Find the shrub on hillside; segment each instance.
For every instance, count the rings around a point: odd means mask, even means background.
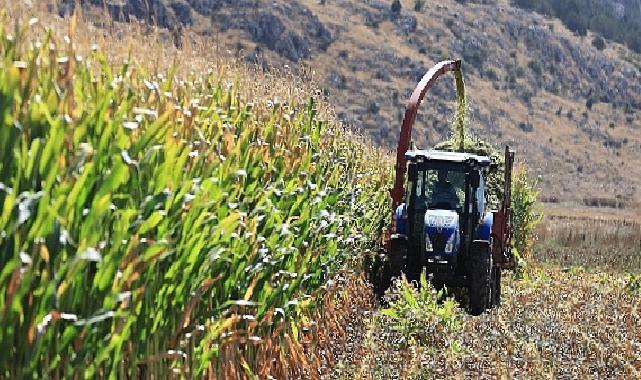
[[[475,67],[480,70],[483,66],[486,60],[487,60],[488,54],[480,45],[475,45],[471,44],[464,47],[462,54],[463,60],[470,66]]]
[[[394,13],[398,13],[401,11],[402,7],[400,0],[393,0],[392,4],[391,5],[391,11]]]
[[[605,40],[600,36],[595,36],[592,41],[592,45],[601,51],[605,49]]]
[[[528,67],[532,70],[534,74],[539,75],[541,75],[542,74],[544,70],[544,66],[543,65],[540,61],[536,60],[533,60],[528,63]]]

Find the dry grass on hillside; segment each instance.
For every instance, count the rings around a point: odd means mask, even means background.
[[[375,26],[366,25],[366,15],[378,4],[386,8],[390,1],[373,2],[300,0],[299,4],[307,8],[334,33],[335,41],[324,51],[314,52],[307,61],[330,92],[331,101],[354,125],[390,147],[395,147],[405,103],[417,81],[411,74],[413,66],[428,68],[439,60],[452,57],[453,46],[462,40],[477,38],[487,55],[482,69],[467,61],[463,64],[472,112],[470,118],[473,131],[486,139],[515,146],[520,160],[526,161],[541,178],[544,194],[580,204],[585,196],[612,198],[621,197],[626,206],[639,200],[640,168],[628,157],[638,156],[641,137],[638,127],[641,123],[638,113],[628,114],[610,104],[597,103],[590,110],[586,106],[586,100],[572,95],[574,89],[594,87],[594,78],[578,71],[583,62],[569,62],[551,74],[534,75],[528,65],[533,60],[538,60],[540,52],[531,52],[523,41],[514,41],[504,30],[511,22],[524,32],[528,27],[551,29],[554,44],[566,43],[585,52],[588,57],[597,56],[610,60],[618,72],[631,66],[620,57],[621,45],[609,42],[605,52],[599,53],[591,45],[591,37],[583,38],[575,35],[559,22],[512,7],[508,0],[501,0],[489,5],[477,2],[427,1],[421,12],[413,12],[414,0],[402,0],[404,14],[417,19],[418,31],[406,35],[387,17]],[[418,116],[413,137],[420,147],[442,140],[449,132],[449,121],[455,108],[455,96],[450,78],[445,77],[428,96]],[[237,29],[217,30],[217,25],[201,19],[200,29],[211,28],[220,45],[235,51],[240,45],[247,53],[257,45],[249,34]],[[542,90],[532,83],[543,80],[577,78],[557,94]],[[266,58],[280,65],[288,61],[268,49],[262,49]],[[297,32],[298,21],[280,17],[286,26]],[[518,93],[524,89],[532,92],[532,97],[526,103]],[[512,85],[506,80],[517,68],[520,72]],[[501,79],[494,80],[486,73],[491,70]],[[329,78],[344,78],[337,86]],[[286,7],[286,2],[274,1],[277,5]]]

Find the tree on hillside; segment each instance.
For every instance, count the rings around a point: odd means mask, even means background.
[[[641,52],[641,8],[638,0],[623,0],[617,3],[624,5],[622,13],[609,5],[615,1],[592,0],[511,0],[513,5],[547,15],[560,18],[567,27],[581,36],[586,36],[589,29],[598,34],[602,40],[613,40],[625,44],[631,49],[637,52]]]
[[[592,41],[592,45],[601,51],[605,49],[605,43],[604,39],[600,36],[595,36]]]
[[[400,2],[400,0],[393,0],[391,7],[391,11],[394,13],[400,13],[402,6]]]

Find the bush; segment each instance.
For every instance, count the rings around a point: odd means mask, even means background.
[[[488,55],[486,51],[480,46],[473,45],[469,45],[464,47],[462,54],[463,60],[468,64],[478,69],[482,68],[486,60]]]
[[[439,304],[439,299],[444,295],[437,292],[426,278],[425,271],[420,276],[420,286],[418,290],[404,279],[397,279],[393,285],[392,289],[388,294],[389,307],[381,311],[382,315],[386,318],[385,322],[393,325],[392,330],[396,331],[403,339],[398,342],[398,349],[403,349],[413,345],[417,345],[433,349],[444,348],[450,348],[457,349],[458,341],[447,338],[454,332],[459,331],[462,327],[462,321],[460,315],[457,311],[457,304],[453,299],[449,298]]]
[[[516,95],[526,104],[530,104],[532,98],[536,95],[533,89],[525,85],[516,85],[515,88]]]
[[[394,13],[400,13],[402,6],[400,2],[400,0],[393,0],[391,7],[391,11]]]
[[[498,81],[499,79],[499,77],[496,71],[495,70],[490,68],[491,69],[486,70],[485,75],[487,78],[493,81]]]
[[[533,130],[534,129],[532,124],[530,123],[524,122],[520,122],[518,126],[519,128],[525,132],[532,132]]]
[[[600,36],[595,36],[592,41],[592,45],[601,51],[605,49],[605,40]]]
[[[542,74],[544,69],[543,65],[540,61],[536,60],[533,60],[528,63],[528,67],[532,70],[534,74],[539,75],[541,75]]]
[[[637,296],[641,295],[641,275],[639,275],[631,274],[627,280],[626,283],[625,289],[630,293]]]
[[[519,165],[515,167],[513,174],[512,199],[513,219],[512,219],[513,241],[513,249],[517,258],[528,259],[532,257],[532,250],[535,238],[535,230],[542,217],[542,210],[541,205],[537,200],[539,192],[536,188],[537,184],[537,180],[531,180],[528,175],[528,171],[526,165]]]

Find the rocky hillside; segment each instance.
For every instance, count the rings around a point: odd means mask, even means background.
[[[144,19],[181,32],[187,27],[198,33],[210,35],[216,48],[237,52],[251,61],[268,66],[298,66],[302,60],[305,72],[322,83],[340,118],[391,148],[395,146],[405,103],[416,83],[430,66],[445,58],[463,58],[472,128],[475,133],[498,143],[509,143],[517,149],[519,158],[529,163],[540,176],[544,195],[549,202],[571,202],[575,205],[636,207],[641,199],[641,168],[638,164],[641,153],[641,56],[621,44],[605,39],[595,47],[595,34],[589,31],[578,33],[567,28],[562,21],[518,7],[507,0],[403,0],[400,7],[392,7],[392,0],[272,0],[268,2],[256,0],[125,0],[111,3],[107,8],[117,20]],[[429,146],[447,135],[455,104],[454,81],[446,79],[440,82],[426,99],[418,118],[414,137],[418,145]],[[73,8],[67,4],[58,10],[64,14]]]
[[[588,30],[601,34],[606,38],[620,42],[637,52],[641,52],[641,0],[565,0],[561,1],[555,0],[513,0],[515,5],[544,14],[560,18],[569,29],[583,36],[587,35]],[[603,44],[600,36],[596,36],[594,42],[595,47],[600,48]]]

